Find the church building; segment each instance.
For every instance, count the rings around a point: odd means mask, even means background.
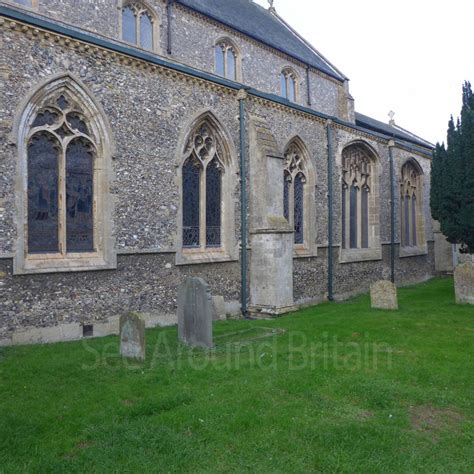
[[[119,316],[128,310],[142,313],[150,327],[175,319],[178,287],[187,276],[200,276],[209,283],[213,295],[222,296],[228,316],[265,316],[282,314],[326,300],[339,300],[367,291],[373,281],[392,278],[398,285],[428,280],[435,272],[434,235],[429,203],[432,144],[391,122],[386,124],[356,112],[348,78],[279,16],[272,3],[269,9],[247,0],[0,0],[0,345],[66,340],[117,333]]]

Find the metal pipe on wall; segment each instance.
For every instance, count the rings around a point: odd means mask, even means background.
[[[168,55],[172,55],[172,18],[173,4],[173,0],[168,0],[167,7],[167,51]]]
[[[328,120],[326,128],[327,128],[328,169],[327,168],[328,176],[328,301],[334,301],[333,290],[333,276],[334,278],[333,269],[333,164],[334,160],[333,153],[333,132],[332,121]]]
[[[241,203],[240,201],[241,209],[241,309],[242,315],[246,318],[248,317],[247,296],[248,266],[247,245],[248,247],[247,226],[247,187],[246,172],[247,149],[246,122],[245,118],[247,93],[245,89],[241,89],[238,94],[239,106],[240,141],[240,157]]]
[[[389,150],[390,172],[390,210],[391,232],[390,248],[391,264],[391,279],[392,283],[395,283],[395,221],[395,175],[394,168],[393,147],[395,146],[395,142],[391,139],[388,144]]]

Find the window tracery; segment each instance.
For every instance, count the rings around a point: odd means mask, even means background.
[[[401,173],[400,189],[401,207],[401,243],[402,247],[417,247],[421,241],[420,235],[422,228],[421,222],[422,216],[420,205],[421,199],[420,195],[421,185],[421,174],[419,170],[412,161],[408,161],[402,168]]]
[[[290,69],[286,69],[281,72],[280,79],[281,96],[289,100],[289,101],[296,102],[297,98],[297,78],[295,73]]]
[[[145,49],[152,50],[154,45],[154,17],[147,7],[138,2],[129,2],[122,9],[122,39],[129,43],[135,44]]]
[[[237,80],[237,57],[238,59],[237,51],[235,47],[230,41],[226,40],[222,40],[217,43],[215,47],[215,58],[216,72],[219,76],[224,77],[228,79]]]

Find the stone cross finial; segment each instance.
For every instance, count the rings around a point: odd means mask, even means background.
[[[269,11],[272,12],[276,12],[276,10],[274,6],[274,0],[268,0],[269,6],[270,4],[269,9]]]
[[[388,114],[388,115],[390,119],[389,124],[392,126],[396,125],[395,124],[394,118],[395,114],[395,112],[391,110]]]

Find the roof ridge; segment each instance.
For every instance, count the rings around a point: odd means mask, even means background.
[[[318,50],[305,38],[294,28],[281,16],[280,16],[276,11],[272,13],[268,12],[274,16],[294,35],[324,61],[328,67],[332,69],[333,71],[341,76],[346,80],[349,80],[347,76],[340,70],[336,67]]]

